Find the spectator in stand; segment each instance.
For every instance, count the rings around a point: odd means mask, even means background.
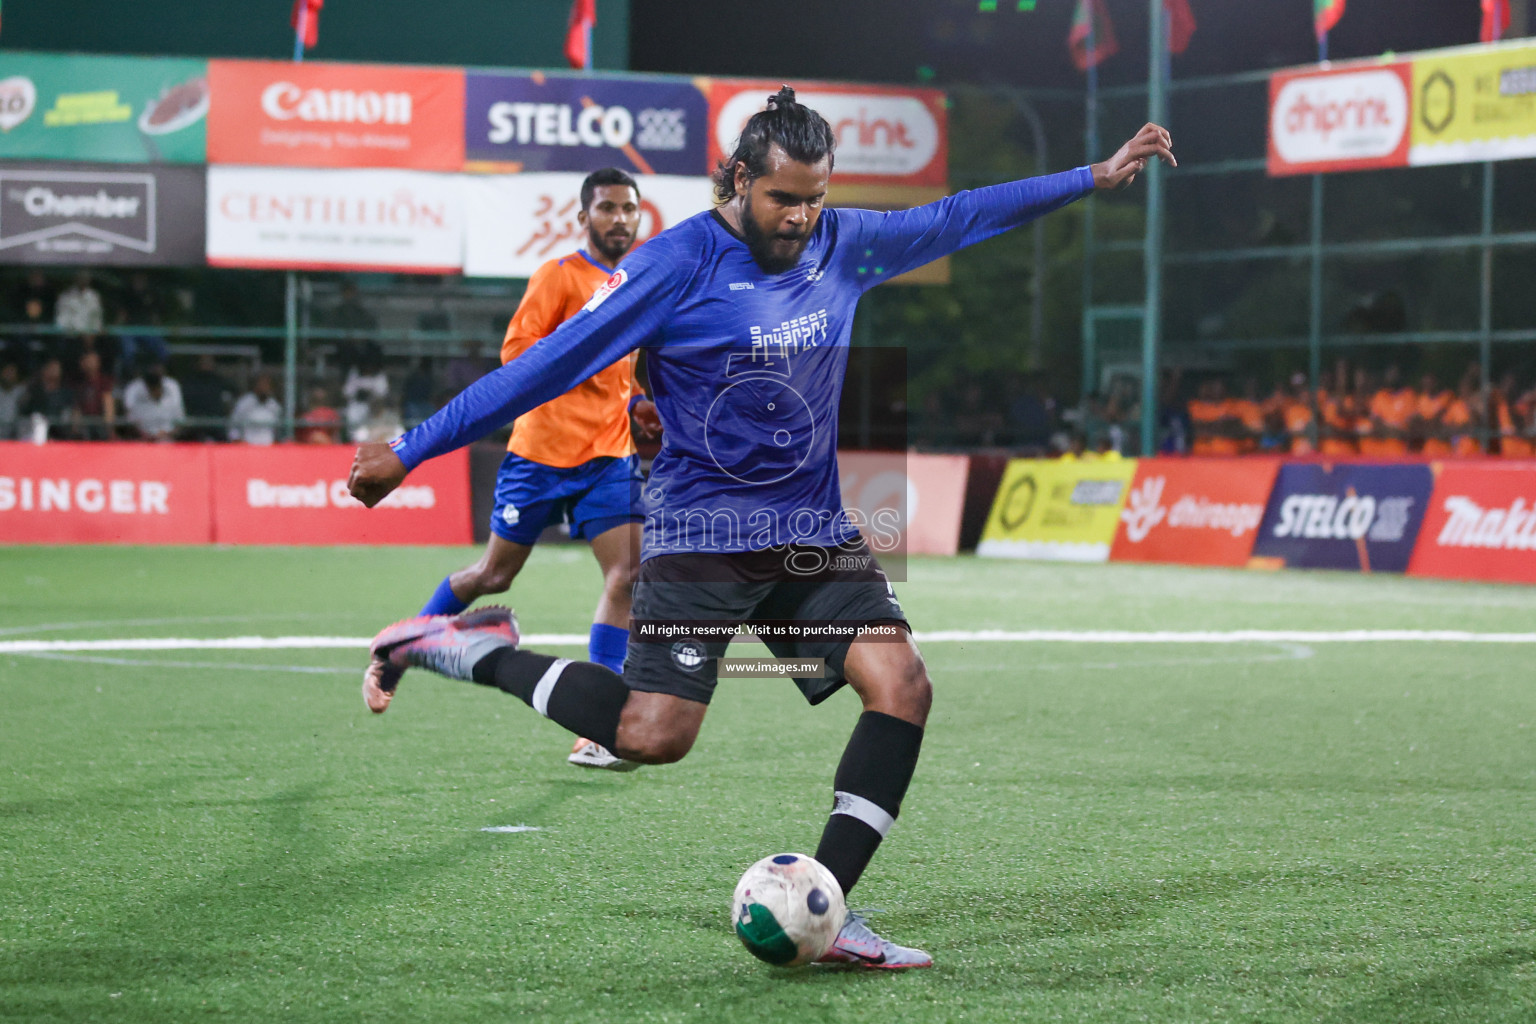
[[[154,441],[173,441],[179,427],[186,417],[180,388],[176,380],[165,375],[164,368],[159,364],[150,364],[142,375],[128,384],[124,392],[125,418],[133,425],[143,439]]]
[[[27,385],[22,379],[18,366],[15,362],[7,361],[0,365],[0,440],[10,440],[16,438],[28,390]]]
[[[1333,390],[1319,393],[1319,407],[1321,428],[1319,451],[1323,456],[1351,456],[1359,454],[1359,403],[1351,386],[1346,363],[1341,359],[1336,367]]]
[[[1419,396],[1411,389],[1400,384],[1400,369],[1395,363],[1387,367],[1381,387],[1371,396],[1368,407],[1368,418],[1360,443],[1361,454],[1381,458],[1399,458],[1408,454],[1410,431]]]
[[[54,300],[54,293],[45,275],[38,271],[32,271],[16,296],[20,322],[29,328],[27,332],[11,337],[9,347],[11,356],[17,363],[19,373],[24,379],[39,362],[39,353],[58,354],[62,347],[52,333],[51,312]]]
[[[1442,419],[1446,411],[1455,398],[1455,394],[1450,390],[1441,388],[1435,374],[1427,373],[1422,376],[1410,431],[1411,447],[1423,454],[1433,456],[1442,456],[1450,454],[1450,446],[1444,434]]]
[[[342,283],[340,287],[340,301],[323,320],[330,329],[352,331],[369,334],[376,332],[378,325],[377,319],[362,302],[355,282],[349,280]]]
[[[68,439],[71,434],[71,426],[74,416],[74,392],[64,384],[61,362],[56,358],[49,358],[42,364],[38,376],[29,389],[21,413],[33,419],[32,436],[56,440]]]
[[[416,425],[434,413],[437,407],[434,400],[436,392],[436,382],[432,373],[429,360],[425,357],[418,359],[402,385],[402,417],[407,424]]]
[[[1288,440],[1288,452],[1294,455],[1310,455],[1316,451],[1313,438],[1314,420],[1313,397],[1310,392],[1306,375],[1297,372],[1291,377],[1290,390],[1281,405],[1281,416]]]
[[[310,390],[308,410],[302,419],[295,435],[295,442],[307,444],[334,444],[340,441],[341,416],[335,408],[330,405],[328,393],[324,387],[316,386]]]
[[[1478,383],[1480,373],[1475,363],[1462,378],[1458,392],[1447,406],[1441,418],[1441,440],[1432,449],[1426,444],[1426,453],[1438,456],[1473,456],[1482,454],[1482,447],[1477,437],[1480,415],[1481,395]]]
[[[1507,458],[1536,459],[1536,387],[1529,389],[1522,395],[1515,395],[1513,375],[1507,378],[1510,385],[1508,393],[1515,397],[1509,402],[1510,432],[1502,436],[1501,455]]]
[[[112,440],[116,438],[116,414],[115,383],[112,377],[102,371],[100,357],[97,352],[86,352],[80,358],[78,382],[75,388],[74,408],[77,435],[84,440]]]
[[[1489,420],[1497,438],[1497,455],[1511,456],[1510,448],[1520,449],[1523,442],[1523,422],[1515,406],[1519,396],[1515,375],[1509,371],[1491,393],[1492,410]]]
[[[1217,378],[1202,383],[1198,399],[1189,403],[1189,414],[1194,434],[1193,455],[1228,456],[1241,454],[1242,424],[1236,413],[1234,404],[1228,400],[1224,384]]]
[[[1242,397],[1228,400],[1225,417],[1230,421],[1229,426],[1239,454],[1249,454],[1259,450],[1265,427],[1265,410],[1259,395],[1259,387],[1257,379],[1250,377],[1244,380]]]
[[[216,441],[224,439],[226,432],[226,421],[233,397],[228,379],[218,369],[214,355],[205,353],[199,356],[196,369],[180,383],[184,406],[189,423],[184,435],[190,440]]]
[[[370,401],[368,418],[362,429],[362,441],[390,441],[402,435],[404,431],[399,415],[384,397],[376,397]]]
[[[119,336],[121,370],[124,374],[134,372],[140,363],[156,362],[163,365],[169,361],[168,343],[163,333],[164,315],[163,303],[148,274],[138,270],[131,276],[128,290],[123,297],[117,312],[117,324],[139,329]]]
[[[372,402],[386,398],[389,390],[388,378],[384,370],[382,353],[374,345],[372,350],[363,350],[359,364],[349,370],[343,386],[343,397],[346,404],[345,416],[350,439],[355,442],[365,441],[367,424],[372,414]]]
[[[102,366],[110,367],[113,361],[102,351],[100,342],[104,321],[103,305],[100,294],[93,286],[90,271],[82,270],[76,274],[73,284],[58,296],[55,309],[55,325],[64,335],[64,352],[70,356],[70,367],[78,366],[78,357],[88,351],[96,351],[102,355]]]
[[[261,373],[254,379],[251,390],[237,401],[231,413],[228,434],[230,441],[240,441],[252,445],[269,446],[275,443],[278,428],[282,422],[283,408],[273,395],[273,383],[270,374]]]

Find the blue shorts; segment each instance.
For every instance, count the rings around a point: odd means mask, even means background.
[[[598,458],[571,468],[552,467],[508,453],[498,472],[490,529],[498,538],[532,547],[546,527],[569,522],[572,539],[590,539],[617,526],[643,521],[638,511],[642,479],[637,456]]]

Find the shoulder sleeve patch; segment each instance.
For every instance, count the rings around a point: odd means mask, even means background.
[[[583,311],[593,312],[612,294],[627,281],[628,276],[625,270],[621,268],[616,270],[603,285],[598,288],[583,307]]]

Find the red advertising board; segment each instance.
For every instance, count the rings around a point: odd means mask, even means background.
[[[328,167],[385,167],[458,172],[463,166],[465,77],[462,71],[389,66],[226,60],[209,61],[211,100],[207,129],[208,162],[216,164],[269,165]]]
[[[0,442],[0,543],[102,543],[181,544],[207,543],[211,538],[209,449],[200,445],[50,443],[42,446],[19,442]]]
[[[1273,176],[1407,166],[1412,130],[1412,66],[1408,62],[1355,64],[1340,68],[1279,72],[1270,79],[1268,173]]]
[[[1241,567],[1247,563],[1278,471],[1279,460],[1244,458],[1199,458],[1191,459],[1141,459],[1111,550],[1111,560]]]
[[[369,510],[348,495],[346,481],[354,451],[353,446],[287,446],[261,447],[232,445],[212,448],[213,540],[229,544],[320,545],[343,544],[469,544],[472,540],[467,450],[461,450],[423,464],[379,506]]]
[[[945,95],[939,90],[809,82],[796,86],[797,100],[821,113],[829,121],[837,137],[836,178],[841,183],[945,186],[947,182],[947,113]],[[730,153],[749,116],[765,108],[767,98],[781,87],[780,81],[715,79],[710,88],[709,167],[715,166],[724,154]]]
[[[1408,569],[1411,575],[1510,582],[1536,583],[1536,462],[1444,464],[1439,469],[1429,507]]]
[[[953,555],[957,553],[970,459],[966,456],[844,451],[838,453],[839,474],[845,508],[859,517],[858,523],[877,555],[882,554],[880,540],[889,533],[900,535],[893,548],[907,554]]]

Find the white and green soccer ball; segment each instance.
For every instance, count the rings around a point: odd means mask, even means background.
[[[736,933],[751,954],[774,966],[793,967],[816,961],[830,949],[846,918],[845,897],[835,877],[815,859],[802,854],[786,853],[764,858],[747,869],[735,889],[731,914]]]

